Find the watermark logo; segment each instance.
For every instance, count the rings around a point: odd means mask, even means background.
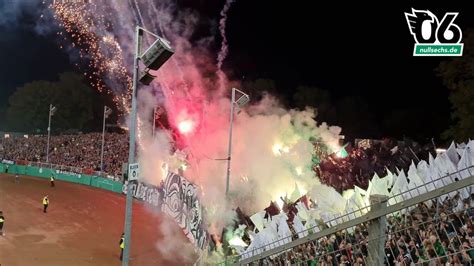
[[[412,13],[405,13],[405,15],[410,32],[416,42],[413,51],[413,56],[462,56],[463,47],[463,43],[460,43],[462,39],[462,32],[459,26],[453,23],[459,13],[457,12],[447,12],[441,21],[431,12],[427,10],[417,10],[412,8]]]

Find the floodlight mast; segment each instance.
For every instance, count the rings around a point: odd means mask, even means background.
[[[136,144],[137,104],[137,85],[138,79],[147,86],[156,77],[148,73],[148,70],[152,64],[155,70],[159,69],[172,55],[174,52],[170,47],[168,42],[157,35],[137,25],[136,30],[136,37],[133,72],[132,95],[132,103],[130,116],[129,137],[129,152],[128,165],[132,164],[136,162],[135,154],[136,150]],[[128,266],[130,255],[131,234],[132,212],[132,203],[133,199],[132,194],[136,181],[128,180],[126,203],[126,209],[124,231],[124,248],[122,264],[124,266]],[[153,36],[162,42],[155,41],[150,48],[141,55],[141,47],[143,36],[145,32]],[[146,68],[143,74],[139,76],[139,61],[143,59],[147,55],[148,60],[145,66]],[[166,47],[162,47],[164,42]]]
[[[50,142],[51,124],[51,119],[55,112],[56,112],[57,108],[51,104],[50,103],[49,110],[48,126],[47,130],[48,132],[47,143],[46,160],[47,163],[49,163],[49,158]]]
[[[108,117],[112,112],[112,111],[109,107],[105,106],[104,105],[103,120],[103,126],[102,139],[100,161],[100,167],[101,175],[104,169],[104,163],[103,165],[104,155],[105,138],[105,134],[106,120]]]
[[[236,104],[237,106],[238,111],[250,101],[250,99],[248,95],[241,91],[235,88],[232,88],[231,102],[230,117],[230,124],[229,133],[228,148],[227,165],[226,188],[226,195],[228,198],[229,189],[231,165],[232,142],[233,123],[234,117],[234,108]],[[236,92],[240,93],[240,97],[236,98]]]

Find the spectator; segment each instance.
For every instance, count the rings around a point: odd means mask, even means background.
[[[385,245],[385,265],[389,266],[424,265],[438,266],[445,265],[474,265],[474,231],[473,218],[470,214],[472,209],[465,209],[455,212],[453,207],[459,199],[458,195],[451,197],[447,197],[438,207],[434,204],[420,204],[403,215],[395,215],[388,217],[387,239]],[[270,264],[283,265],[278,257],[285,256],[286,264],[297,265],[325,265],[329,266],[346,265],[366,265],[368,254],[367,248],[368,238],[366,224],[360,224],[350,233],[341,231],[329,236],[303,244],[274,258]]]
[[[356,185],[366,190],[370,180],[375,173],[381,176],[385,176],[387,169],[394,173],[399,169],[408,170],[412,160],[417,161],[421,158],[425,159],[423,155],[427,155],[426,149],[422,149],[418,144],[410,142],[410,145],[403,143],[397,144],[395,141],[386,139],[380,143],[375,144],[369,148],[353,148],[349,146],[345,148],[348,153],[347,158],[340,158],[335,154],[325,155],[320,153],[320,164],[314,166],[314,170],[322,183],[334,187],[337,191],[341,192],[345,190],[354,188]]]
[[[49,160],[52,164],[92,169],[96,171],[100,171],[100,158],[102,135],[101,133],[89,133],[87,134],[51,136]],[[13,137],[0,139],[0,145],[4,148],[0,150],[0,158],[15,160],[24,160],[32,162],[46,162],[46,153],[45,149],[47,141],[47,136],[29,136],[28,138],[11,136]],[[119,176],[121,173],[122,163],[127,162],[128,152],[128,140],[127,135],[115,133],[106,133],[105,137],[104,154],[104,171],[112,175]]]

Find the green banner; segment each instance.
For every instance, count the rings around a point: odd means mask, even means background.
[[[415,44],[413,56],[462,56],[463,46],[463,44]]]

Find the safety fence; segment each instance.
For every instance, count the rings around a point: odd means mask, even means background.
[[[366,222],[352,227],[337,231],[330,235],[304,243],[276,254],[260,259],[248,264],[270,265],[401,265],[474,265],[474,249],[468,232],[472,223],[471,214],[466,210],[457,210],[451,209],[436,215],[435,209],[423,209],[423,212],[414,212],[407,207],[398,213],[391,214],[378,220]],[[417,215],[432,218],[427,220],[417,219]]]
[[[236,256],[229,256],[222,264],[255,265],[411,265],[474,265],[474,212],[471,193],[474,182],[474,165],[391,196],[381,195],[371,196],[369,205],[356,210],[352,210],[338,216],[319,221],[314,227],[303,231],[292,230],[290,234],[281,237],[276,241],[261,245],[257,248]],[[469,195],[469,198],[462,198],[461,195]]]
[[[90,168],[86,168],[70,166],[56,164],[43,162],[38,162],[23,160],[17,160],[1,159],[0,157],[0,163],[9,164],[23,165],[34,166],[40,168],[47,168],[60,170],[69,172],[80,173],[93,176],[97,176],[115,180],[116,181],[120,181],[124,179],[121,176],[117,175],[112,175],[106,172],[100,171],[96,171]]]
[[[24,161],[23,165],[36,166],[34,167],[45,168],[50,168],[69,172],[80,173],[89,175],[93,176],[97,176],[105,178],[112,179],[116,181],[121,181],[121,178],[118,176],[114,176],[109,174],[105,172],[97,171],[92,170],[94,169],[69,166],[54,164],[42,162],[32,162]]]
[[[4,173],[26,175],[44,178],[48,178],[53,174],[55,179],[75,183],[91,186],[118,193],[122,193],[122,182],[112,179],[94,175],[94,172],[89,173],[84,173],[81,168],[76,168],[49,164],[35,163],[25,163],[25,164],[4,160],[0,164],[0,173]]]

